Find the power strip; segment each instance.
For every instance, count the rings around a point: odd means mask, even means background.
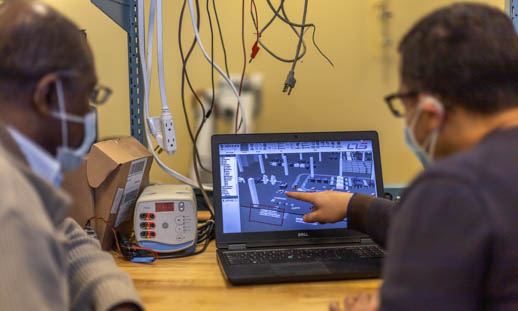
[[[163,112],[161,118],[161,126],[163,141],[162,147],[169,155],[173,155],[177,149],[177,144],[173,120],[172,115],[168,112]]]

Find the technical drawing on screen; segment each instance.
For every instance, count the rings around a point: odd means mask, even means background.
[[[289,198],[285,195],[286,191],[312,192],[324,190],[363,193],[375,196],[377,192],[372,144],[371,140],[360,140],[358,141],[329,141],[225,144],[219,144],[223,227],[224,233],[325,229],[347,228],[347,220],[333,224],[305,223],[302,216],[311,211],[311,204]]]

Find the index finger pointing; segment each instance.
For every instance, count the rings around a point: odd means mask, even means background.
[[[316,193],[304,192],[286,192],[285,194],[289,197],[294,199],[299,200],[305,201],[310,203],[315,204],[315,197]]]

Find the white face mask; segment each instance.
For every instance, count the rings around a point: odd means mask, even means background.
[[[406,143],[414,154],[415,154],[422,164],[425,169],[433,162],[433,155],[434,155],[441,126],[439,126],[431,132],[425,140],[424,144],[421,146],[416,139],[414,131],[417,125],[417,122],[422,111],[421,103],[419,103],[414,117],[410,122],[410,126],[405,124],[405,131],[404,129]],[[431,98],[426,99],[432,101],[437,106],[441,113],[444,113],[444,109],[442,104],[438,100]]]
[[[91,111],[83,117],[66,113],[65,105],[65,101],[62,82],[60,79],[56,81],[59,110],[59,112],[52,112],[52,116],[61,120],[62,138],[62,145],[57,148],[57,159],[61,166],[63,172],[75,170],[80,165],[81,161],[89,151],[97,136],[97,123],[95,111]],[[80,146],[74,149],[70,148],[68,145],[68,129],[67,122],[84,123],[84,135],[83,140]]]

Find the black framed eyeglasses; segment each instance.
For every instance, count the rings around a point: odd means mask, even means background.
[[[90,100],[92,104],[97,105],[101,105],[105,103],[109,98],[113,92],[109,87],[98,85],[98,87],[97,85],[92,93]]]
[[[406,107],[403,101],[403,99],[408,98],[417,97],[419,93],[416,91],[409,91],[411,92],[399,93],[395,93],[387,95],[384,99],[393,115],[396,117],[404,117],[406,114]]]

